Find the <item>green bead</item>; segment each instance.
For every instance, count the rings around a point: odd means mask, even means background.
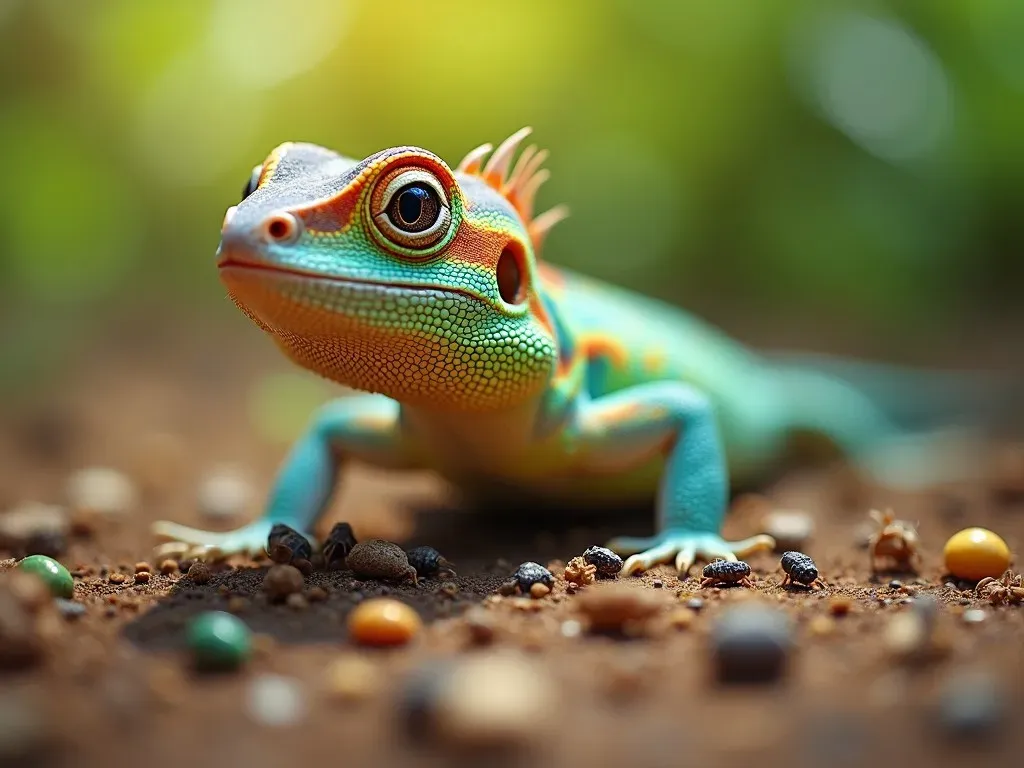
[[[206,670],[228,670],[237,668],[248,659],[252,648],[251,632],[245,623],[230,613],[215,611],[204,613],[194,619],[188,627],[187,642],[197,667]]]
[[[37,554],[26,557],[19,562],[17,567],[24,571],[38,576],[46,585],[53,596],[68,599],[73,597],[74,591],[74,581],[68,570],[59,562],[49,557]]]

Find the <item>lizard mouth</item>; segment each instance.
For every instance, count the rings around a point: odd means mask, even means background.
[[[315,280],[321,283],[328,283],[356,288],[363,287],[370,289],[393,290],[405,293],[414,292],[435,295],[441,293],[460,296],[484,304],[488,304],[484,298],[460,288],[427,283],[377,281],[363,278],[334,276],[290,267],[283,267],[278,265],[239,260],[229,257],[218,262],[218,268],[221,273],[242,272],[266,273],[270,275],[277,275],[285,278]]]

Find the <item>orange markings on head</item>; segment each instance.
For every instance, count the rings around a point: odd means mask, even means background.
[[[479,228],[464,220],[448,250],[449,257],[468,264],[480,265],[490,270],[496,268],[497,262],[502,250],[508,239],[508,235],[496,231]]]
[[[304,209],[295,212],[302,218],[307,230],[313,233],[331,233],[341,231],[350,225],[365,187],[365,180],[360,176],[356,181],[328,200],[319,202]]]
[[[628,362],[629,357],[628,352],[624,346],[612,337],[596,334],[582,336],[577,342],[584,355],[589,359],[600,357],[607,357],[614,367],[624,367]]]

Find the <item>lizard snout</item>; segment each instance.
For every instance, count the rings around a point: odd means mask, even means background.
[[[237,206],[233,206],[226,211],[222,227],[220,253],[225,254],[260,251],[267,246],[277,244],[286,245],[295,242],[301,233],[302,227],[300,220],[292,214],[284,211],[275,211],[254,222],[250,217],[238,215]]]

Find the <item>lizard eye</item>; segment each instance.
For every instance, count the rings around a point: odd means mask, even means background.
[[[250,196],[257,188],[262,172],[262,165],[254,167],[248,180],[244,188],[243,187],[242,200],[243,200]]]
[[[373,196],[379,199],[380,209],[373,211],[373,219],[384,235],[398,245],[413,249],[424,249],[436,244],[447,234],[452,222],[450,205],[440,182],[429,172],[419,169],[411,169],[398,174],[388,181],[382,194]]]

